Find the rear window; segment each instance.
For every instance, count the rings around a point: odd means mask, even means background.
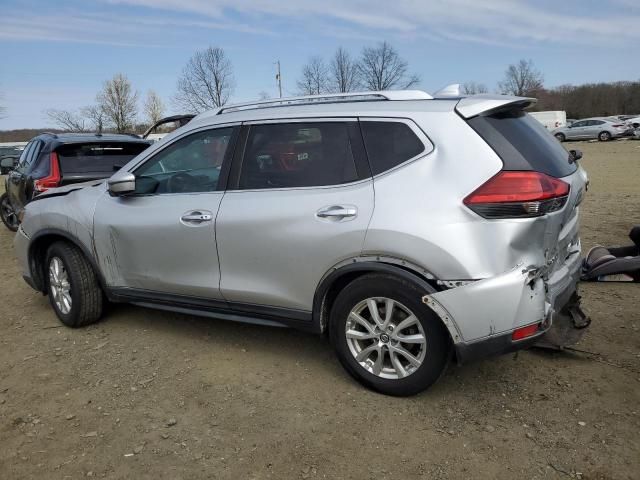
[[[108,143],[70,144],[61,146],[56,149],[58,156],[62,173],[83,173],[110,174],[123,166],[149,146],[147,143],[120,142],[112,142]]]
[[[558,178],[567,176],[576,171],[578,165],[569,163],[569,154],[561,145],[540,123],[520,109],[513,109],[494,113],[490,115],[474,117],[468,121],[471,127],[490,145],[503,161],[505,170],[520,170],[541,172]]]
[[[426,147],[409,126],[401,122],[371,121],[361,121],[361,127],[367,152],[373,175],[387,171],[424,152]]]

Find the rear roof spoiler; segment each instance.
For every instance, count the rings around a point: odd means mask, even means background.
[[[456,106],[456,110],[462,117],[466,119],[481,115],[486,115],[507,108],[519,108],[523,109],[536,103],[537,99],[533,98],[502,95],[484,94],[480,94],[462,98]]]

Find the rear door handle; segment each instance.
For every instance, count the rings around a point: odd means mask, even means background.
[[[213,217],[212,213],[208,211],[202,210],[202,211],[198,210],[196,211],[192,211],[185,213],[181,218],[182,223],[199,224],[212,221]]]
[[[333,205],[335,206],[324,207],[316,213],[317,217],[322,218],[333,218],[337,219],[354,217],[357,216],[357,209],[355,206]]]

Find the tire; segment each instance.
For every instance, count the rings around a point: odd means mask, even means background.
[[[369,274],[358,278],[346,286],[339,294],[334,303],[330,316],[330,339],[341,363],[350,375],[366,387],[384,394],[396,396],[407,396],[417,394],[435,383],[443,374],[451,356],[452,349],[448,331],[434,312],[420,301],[425,292],[411,282],[386,274]],[[373,299],[383,330],[373,330],[374,319],[369,309]],[[398,353],[398,347],[411,354],[414,361],[420,360],[419,365],[413,364],[406,355]],[[392,318],[385,324],[388,305],[392,305]],[[352,315],[358,311],[361,319],[370,325],[365,326]],[[423,344],[417,340],[422,336],[424,340]],[[361,339],[362,335],[372,337]],[[363,355],[359,360],[355,355]],[[405,341],[411,338],[411,343]]]
[[[20,223],[7,193],[3,193],[0,197],[0,216],[5,226],[10,230],[14,232],[18,230]]]
[[[607,131],[603,131],[598,134],[598,140],[603,142],[610,141],[612,138],[612,134]]]
[[[560,142],[564,142],[566,141],[566,137],[565,135],[561,133],[556,133],[558,134],[555,134],[556,139]]]
[[[62,323],[69,327],[76,328],[91,324],[99,320],[103,310],[103,294],[93,268],[78,248],[66,242],[54,242],[47,251],[44,273],[49,300],[56,314]],[[59,273],[54,274],[57,264]]]

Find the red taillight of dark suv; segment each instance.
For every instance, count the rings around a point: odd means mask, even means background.
[[[539,172],[531,171],[501,171],[478,188],[464,199],[464,204],[482,217],[490,219],[511,218],[525,218],[541,216],[545,214],[560,210],[566,203],[570,189],[570,185],[561,180]]]
[[[61,180],[60,169],[59,161],[57,153],[53,152],[50,155],[50,161],[49,174],[45,177],[34,181],[34,187],[37,192],[41,193],[51,188],[54,188],[59,186]]]

